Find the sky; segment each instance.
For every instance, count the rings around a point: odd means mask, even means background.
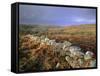
[[[19,8],[20,6],[19,13],[19,23],[22,24],[29,24],[33,25],[35,24],[39,24],[44,25],[42,24],[51,25],[58,25],[62,26],[73,25],[88,24],[95,24],[96,22],[96,9],[92,8],[91,9],[89,8],[77,8],[73,7],[75,8],[71,7],[60,7],[44,6],[28,5],[20,5]]]

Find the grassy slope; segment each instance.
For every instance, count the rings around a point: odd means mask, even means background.
[[[20,36],[27,34],[31,34],[46,35],[51,39],[54,39],[59,42],[66,40],[70,41],[71,42],[76,45],[79,45],[82,49],[83,47],[84,51],[88,51],[89,50],[94,52],[95,54],[96,50],[96,41],[95,34],[96,36],[95,30],[96,32],[95,27],[95,25],[82,25],[78,26],[73,26],[63,27],[65,28],[61,27],[62,28],[54,27],[56,28],[51,27],[47,28],[49,27],[43,28],[39,27],[23,26],[20,27]],[[20,56],[20,66],[32,57],[30,57],[31,55],[35,57],[35,59],[33,59],[22,68],[23,69],[25,70],[23,71],[31,71],[45,69],[45,70],[54,69],[55,71],[55,68],[52,68],[57,64],[55,63],[60,62],[61,64],[60,69],[64,69],[71,68],[68,63],[67,63],[63,57],[59,57],[59,55],[55,56],[54,52],[53,54],[52,51],[52,47],[49,46],[49,48],[43,46],[42,50],[40,47],[38,54],[37,52],[35,53],[34,54],[35,50],[30,48],[31,49],[26,49],[30,51],[30,52],[26,54],[22,52],[24,50],[19,50]],[[31,45],[30,42],[29,45]],[[23,41],[22,39],[21,41]],[[34,41],[33,43],[35,43]],[[32,54],[31,52],[32,50]],[[39,30],[36,30],[37,29]],[[21,45],[20,46],[21,48]],[[37,46],[38,48],[38,45]]]
[[[85,25],[73,26],[69,26],[64,28],[58,29],[57,28],[53,29],[49,29],[49,30],[48,34],[51,39],[56,39],[58,41],[62,41],[67,40],[75,44],[80,46],[82,48],[86,50],[84,51],[89,50],[95,52],[96,52],[96,27],[93,23],[92,25]],[[56,35],[55,33],[56,31]]]
[[[52,27],[48,26],[42,26],[44,25],[40,26],[37,26],[37,25],[33,27],[34,26],[25,26],[27,25],[20,26],[20,35],[27,34],[40,35],[38,36],[45,35],[51,39],[55,39],[57,42],[61,42],[62,41],[67,40],[73,43],[74,44],[79,45],[79,46],[87,51],[88,50],[96,52],[96,28],[95,24],[89,24],[87,25],[88,24],[84,25],[73,26],[59,27],[55,26],[57,27],[50,26]]]

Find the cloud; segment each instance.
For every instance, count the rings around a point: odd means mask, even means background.
[[[19,17],[20,15],[19,20],[20,24],[43,24],[58,25],[64,25],[79,24],[89,24],[94,23],[95,25],[96,19],[96,10],[91,8],[92,9],[86,8],[80,8],[64,7],[60,7],[44,6],[28,5],[20,5],[20,8]]]

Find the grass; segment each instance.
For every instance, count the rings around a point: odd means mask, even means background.
[[[58,63],[56,62],[60,62],[61,66],[60,64],[59,69],[67,69],[71,68],[69,64],[65,61],[64,57],[59,57],[59,55],[55,55],[52,51],[52,47],[50,46],[44,46],[39,48],[39,43],[34,45],[35,42],[31,42],[29,41],[28,45],[24,48],[22,50],[21,46],[22,48],[22,43],[26,43],[25,42],[21,37],[25,35],[30,34],[34,35],[39,36],[45,35],[46,36],[50,39],[55,39],[57,43],[58,42],[62,42],[66,40],[71,42],[72,43],[74,44],[72,45],[77,45],[81,47],[85,53],[85,51],[91,51],[95,53],[95,57],[96,55],[96,25],[94,24],[90,24],[86,25],[82,25],[72,26],[60,27],[40,26],[36,26],[20,25],[19,30],[19,58],[20,56],[19,65],[20,63],[19,68],[20,66],[19,70],[21,71],[25,71],[23,72],[27,71],[46,70],[55,70],[57,69],[53,67]],[[22,52],[25,51],[28,50],[27,54]]]
[[[53,29],[53,28],[48,30],[48,37],[51,39],[56,39],[56,41],[59,41],[57,42],[67,40],[73,43],[74,44],[78,45],[86,51],[89,50],[90,51],[94,51],[92,52],[96,53],[96,26],[92,24],[93,25],[86,25],[74,26],[70,26],[63,28],[62,28],[58,30],[56,29],[58,28]]]

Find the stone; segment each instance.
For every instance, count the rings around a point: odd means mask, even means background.
[[[68,41],[64,41],[63,44],[67,47],[72,45],[72,43]]]
[[[96,67],[96,59],[94,59],[90,61],[90,66],[88,67]]]
[[[73,56],[81,56],[85,54],[82,52],[80,47],[74,46],[70,46],[69,51],[70,51],[72,55],[71,54],[71,56],[75,55]]]
[[[82,66],[84,62],[84,60],[82,59],[78,59],[78,62],[80,66]]]
[[[94,58],[93,57],[93,53],[91,51],[87,51],[84,56],[84,59],[87,60]]]
[[[49,44],[51,45],[55,45],[56,44],[55,40],[49,40]]]

